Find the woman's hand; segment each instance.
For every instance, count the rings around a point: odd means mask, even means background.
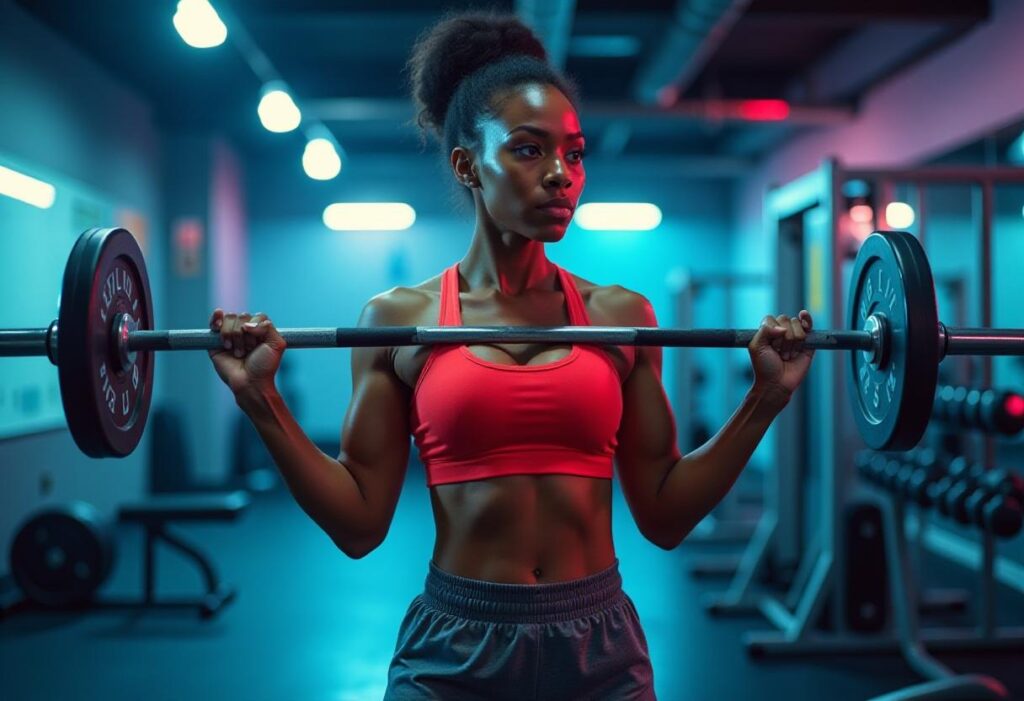
[[[802,310],[797,317],[790,317],[784,314],[773,317],[769,315],[764,318],[760,327],[748,346],[755,377],[755,386],[779,394],[784,401],[788,400],[807,374],[815,350],[803,348],[803,342],[813,325],[812,317],[807,310]]]
[[[220,331],[222,348],[208,352],[219,376],[237,397],[240,393],[263,390],[274,387],[274,378],[287,344],[264,313],[226,313],[217,307],[210,318],[210,330]]]

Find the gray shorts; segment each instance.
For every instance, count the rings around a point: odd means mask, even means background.
[[[402,622],[388,676],[385,701],[499,699],[522,701],[625,700],[654,701],[653,674],[646,640],[633,601],[624,593],[617,561],[606,570],[578,580],[540,585],[505,584],[459,577],[430,565],[424,593],[414,598]]]

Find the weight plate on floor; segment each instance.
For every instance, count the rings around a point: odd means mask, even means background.
[[[846,323],[850,329],[864,329],[868,317],[873,314],[885,316],[888,339],[888,351],[884,362],[876,367],[867,353],[856,351],[850,353],[847,376],[854,416],[860,433],[867,445],[877,450],[908,450],[920,441],[931,414],[937,381],[939,360],[937,309],[932,274],[923,248],[915,237],[906,232],[876,232],[866,239],[858,253],[851,277]]]
[[[71,434],[82,452],[92,457],[122,457],[131,453],[141,440],[152,395],[153,353],[139,352],[126,368],[120,361],[113,326],[119,314],[128,314],[139,329],[153,329],[152,299],[143,256],[133,236],[125,228],[88,229],[79,238],[71,252],[64,273],[58,322],[58,368],[63,406]]]
[[[84,502],[73,502],[68,504],[49,507],[29,517],[17,531],[10,550],[10,570],[17,584],[30,600],[45,606],[55,607],[76,605],[88,602],[110,574],[114,557],[114,545],[111,521],[102,518],[93,506]]]

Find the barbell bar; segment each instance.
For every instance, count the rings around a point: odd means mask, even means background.
[[[148,276],[142,255],[133,236],[126,229],[88,229],[78,239],[65,266],[59,315],[47,328],[0,330],[0,356],[46,356],[58,367],[62,400],[71,433],[81,450],[92,457],[121,457],[131,453],[141,439],[152,394],[153,351],[208,350],[221,348],[220,333],[206,329],[155,330]],[[1024,355],[1024,329],[948,328],[938,321],[933,282],[927,258],[917,239],[905,232],[877,232],[866,239],[858,253],[851,277],[846,320],[850,329],[812,331],[804,345],[815,350],[850,350],[847,379],[859,431],[867,444],[877,450],[906,450],[918,444],[930,416],[940,360],[949,355]],[[682,347],[747,347],[757,329],[679,329],[648,327],[573,327],[462,326],[458,327],[290,328],[279,329],[289,348],[357,347],[485,343],[561,343]]]
[[[277,330],[291,349],[482,343],[563,343],[680,347],[729,348],[747,347],[758,329],[686,329],[651,327],[552,327],[484,326],[438,327],[408,326],[366,328],[344,327],[283,328]],[[222,342],[219,332],[203,329],[165,330],[132,330],[132,318],[123,313],[115,322],[113,336],[118,358],[137,352],[161,351],[218,350]],[[939,322],[937,340],[940,358],[952,355],[1024,355],[1024,330],[1007,329],[947,328]],[[57,365],[56,339],[59,324],[56,320],[47,328],[15,329],[0,330],[0,356],[47,356]],[[824,330],[807,333],[804,347],[823,350],[858,350],[874,354],[881,353],[882,334],[869,331]]]

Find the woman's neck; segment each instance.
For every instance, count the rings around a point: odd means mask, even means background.
[[[469,249],[459,264],[459,273],[466,281],[470,290],[493,290],[497,295],[514,297],[533,290],[554,290],[557,275],[557,267],[546,258],[543,242],[532,241],[511,232],[488,231],[478,226]]]

